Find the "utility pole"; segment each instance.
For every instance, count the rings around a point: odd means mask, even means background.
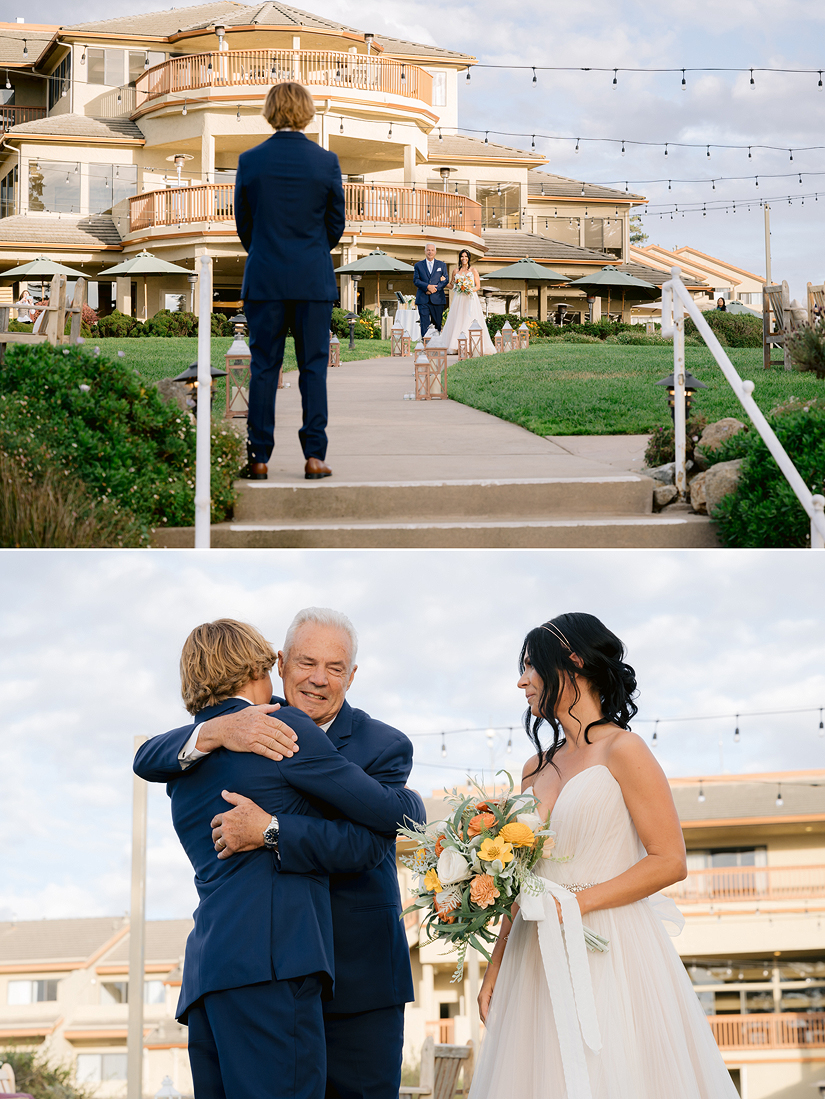
[[[770,208],[768,203],[764,203],[765,238],[766,272],[766,284],[771,286],[771,259],[770,236]]]
[[[135,774],[133,779],[132,847],[129,952],[127,1067],[127,1099],[142,1099],[143,1037],[145,949],[145,914],[147,783]],[[134,737],[134,752],[148,739],[144,734]]]

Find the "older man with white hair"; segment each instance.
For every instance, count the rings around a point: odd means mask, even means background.
[[[278,852],[281,873],[329,874],[333,922],[335,981],[333,998],[324,1005],[327,1052],[327,1099],[397,1099],[400,1083],[405,1003],[415,999],[395,861],[395,839],[344,822],[333,808],[319,804],[325,819],[296,815],[274,818],[248,799],[227,790],[223,798],[236,807],[213,819],[213,838],[219,858],[266,845]],[[338,611],[308,607],[294,617],[277,660],[286,702],[307,714],[323,730],[340,753],[382,783],[404,789],[412,764],[412,745],[403,733],[350,706],[345,698],[356,671],[357,636],[350,620]],[[270,705],[250,707],[156,737],[143,746],[143,775],[170,782],[219,746],[237,752],[255,752],[277,761],[301,751],[293,731],[277,719],[275,711],[284,699],[273,698]],[[403,789],[409,806],[405,816],[423,823],[426,817],[422,801],[415,792]],[[354,852],[361,872],[336,875],[336,865],[353,865]]]
[[[446,306],[445,288],[448,281],[449,272],[446,264],[436,257],[436,245],[430,242],[425,245],[425,257],[414,265],[413,281],[416,288],[416,303],[419,313],[421,335],[423,336],[432,324],[440,332],[442,328],[443,313]]]

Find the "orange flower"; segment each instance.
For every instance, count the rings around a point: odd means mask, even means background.
[[[500,892],[495,886],[495,880],[490,874],[480,874],[475,877],[471,883],[470,892],[471,898],[480,908],[486,908],[493,904],[495,899],[500,896]]]
[[[482,812],[471,818],[468,825],[468,835],[472,837],[480,834],[483,829],[490,830],[495,826],[496,818],[492,813]]]
[[[513,822],[504,826],[499,833],[499,838],[510,843],[515,847],[532,847],[535,842],[535,837],[528,825],[517,822]]]
[[[442,841],[446,838],[443,833],[437,840],[435,846],[435,852],[436,856],[440,856],[444,849]]]
[[[440,903],[437,895],[434,899],[434,908],[441,922],[451,924],[455,922],[456,916],[449,914],[460,905],[460,901],[448,896]],[[441,893],[440,896],[445,896]]]

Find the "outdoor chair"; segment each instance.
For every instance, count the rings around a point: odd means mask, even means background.
[[[428,1037],[422,1046],[419,1085],[401,1085],[399,1097],[424,1097],[424,1099],[453,1099],[458,1091],[458,1077],[462,1074],[462,1082],[460,1093],[465,1099],[469,1094],[473,1074],[474,1062],[473,1042],[469,1041],[466,1045],[455,1045],[435,1044],[433,1037]]]
[[[816,325],[821,324],[825,315],[825,284],[817,285],[813,285],[809,282],[807,285],[807,302],[809,322],[812,325]]]
[[[786,280],[781,284],[763,285],[763,365],[766,370],[772,365],[784,365],[785,370],[792,369],[790,355],[785,345],[787,339],[795,330],[794,321],[790,308],[789,288]],[[783,358],[774,360],[771,357],[773,345],[782,348]],[[774,321],[773,332],[771,328],[771,315]]]

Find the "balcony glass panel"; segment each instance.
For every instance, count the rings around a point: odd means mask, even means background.
[[[80,212],[80,179],[79,164],[73,162],[47,161],[30,159],[29,164],[28,205],[31,212]]]
[[[520,228],[520,185],[511,183],[483,182],[476,185],[476,198],[482,208],[482,228],[493,228],[516,229]]]
[[[117,203],[136,194],[137,188],[137,167],[132,165],[89,164],[89,213],[99,213],[109,210]]]

